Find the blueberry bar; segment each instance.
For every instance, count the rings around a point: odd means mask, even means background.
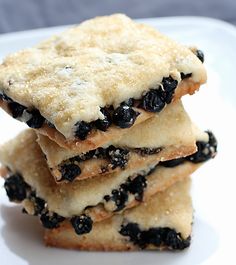
[[[130,129],[122,138],[114,139],[106,146],[100,147],[96,149],[81,153],[63,148],[58,145],[45,136],[38,134],[38,142],[45,156],[49,169],[57,182],[80,180],[99,175],[102,175],[127,169],[131,169],[141,165],[149,165],[155,162],[168,160],[189,155],[196,152],[196,133],[192,129],[192,124],[180,101],[176,101],[165,108],[159,117],[155,116],[140,124]],[[203,133],[198,132],[198,138]]]
[[[22,202],[24,206],[25,212],[38,216],[45,227],[52,228],[59,227],[62,222],[67,218],[78,234],[90,233],[93,223],[106,219],[115,214],[120,213],[126,209],[131,208],[143,201],[148,202],[152,196],[158,192],[162,191],[195,171],[202,163],[215,156],[217,149],[216,139],[212,133],[208,132],[208,142],[197,142],[198,148],[197,152],[185,158],[180,158],[147,166],[141,165],[133,170],[126,170],[119,173],[108,174],[107,176],[96,177],[71,183],[63,183],[59,185],[55,182],[53,177],[50,173],[41,150],[36,141],[36,135],[31,129],[20,134],[18,137],[2,146],[0,150],[0,161],[5,167],[5,174],[1,173],[6,180],[4,185],[8,196],[11,201]],[[81,231],[75,228],[81,223]]]
[[[186,94],[193,94],[206,80],[206,72],[203,64],[204,56],[200,50],[189,48],[179,44],[165,36],[149,26],[137,23],[125,16],[119,14],[89,20],[41,43],[34,47],[23,50],[8,56],[0,66],[0,106],[14,118],[24,122],[30,127],[49,137],[60,145],[70,149],[81,149],[81,145],[94,149],[125,133],[132,126],[142,122],[162,111],[168,104]]]
[[[177,183],[166,190],[155,195],[146,203],[140,204],[139,206],[126,211],[121,215],[115,215],[109,219],[94,224],[93,229],[90,233],[79,237],[71,227],[69,221],[65,220],[59,228],[51,229],[45,229],[44,241],[46,245],[55,247],[84,250],[95,250],[118,251],[131,250],[150,249],[154,250],[157,249],[182,250],[189,247],[191,239],[191,231],[193,219],[193,212],[191,199],[189,194],[190,182],[190,178],[185,178],[185,180]]]

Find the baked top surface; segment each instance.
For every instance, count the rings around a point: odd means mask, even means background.
[[[104,117],[99,108],[109,105],[117,106],[121,102],[130,98],[139,98],[144,92],[153,87],[157,87],[161,82],[163,77],[171,76],[180,82],[180,72],[187,73],[192,73],[192,78],[195,83],[205,83],[206,75],[202,62],[187,48],[176,43],[148,26],[137,24],[123,15],[112,15],[114,16],[96,18],[83,23],[30,49],[24,50],[8,56],[0,67],[0,87],[11,98],[24,106],[37,108],[46,119],[55,125],[58,131],[68,138],[72,137],[73,127],[76,122],[82,120],[88,122]]]

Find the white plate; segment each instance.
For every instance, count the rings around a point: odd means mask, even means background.
[[[218,138],[219,144],[219,154],[215,159],[207,164],[194,174],[192,192],[195,211],[194,218],[192,244],[189,249],[181,253],[153,252],[119,253],[91,253],[62,250],[44,247],[42,241],[42,230],[35,218],[21,214],[21,208],[8,203],[4,189],[0,188],[0,249],[1,265],[12,264],[22,265],[27,264],[37,265],[42,264],[81,264],[86,265],[99,264],[108,265],[133,264],[137,265],[166,264],[184,265],[209,264],[235,264],[235,239],[236,235],[235,228],[236,178],[234,170],[236,143],[236,84],[235,80],[236,44],[236,28],[226,23],[208,18],[188,17],[174,17],[172,18],[146,19],[141,22],[149,23],[168,35],[186,44],[195,44],[205,52],[206,60],[205,64],[208,70],[209,76],[208,84],[200,89],[200,92],[193,97],[185,97],[184,101],[186,107],[194,121],[204,129],[212,129]],[[32,45],[54,33],[61,31],[64,27],[52,28],[0,35],[0,57],[18,49]],[[17,122],[1,111],[0,116],[1,125],[0,136],[1,143],[12,137],[25,127],[22,123]]]

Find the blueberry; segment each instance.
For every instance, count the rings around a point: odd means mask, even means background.
[[[131,127],[134,123],[136,119],[139,114],[139,113],[135,111],[130,107],[126,105],[122,105],[115,109],[115,110],[113,114],[113,120],[114,124],[120,127],[121,128],[127,128]]]
[[[42,213],[45,208],[46,202],[42,199],[36,196],[35,192],[32,192],[28,198],[33,204],[34,206],[34,215],[37,215],[35,216],[42,214]]]
[[[71,223],[76,233],[76,234],[80,235],[88,233],[92,230],[93,221],[92,220],[90,217],[84,214],[82,215],[73,217],[71,220]]]
[[[109,148],[107,150],[107,157],[109,158],[110,162],[112,165],[112,169],[116,169],[114,168],[119,167],[123,169],[124,169],[127,164],[129,156],[129,151],[125,149],[117,148],[116,148],[113,146],[109,146]]]
[[[174,79],[170,76],[169,77],[165,77],[162,79],[162,83],[165,93],[165,102],[168,104],[172,101],[173,95],[178,84],[178,81]]]
[[[23,113],[26,108],[27,107],[25,107],[22,105],[15,102],[9,102],[8,105],[8,107],[11,113],[13,118],[17,118],[21,117]]]
[[[124,236],[128,236],[130,238],[130,242],[131,241],[135,244],[139,244],[141,233],[141,232],[137,223],[129,223],[126,225],[122,225],[121,227],[121,231],[120,229],[119,233]]]
[[[21,202],[22,201],[26,198],[27,194],[27,190],[31,188],[25,182],[22,177],[18,174],[15,174],[10,176],[5,180],[4,187],[5,189],[8,197],[10,201],[17,201]]]
[[[110,114],[108,110],[104,108],[102,108],[101,111],[104,116],[104,119],[103,120],[99,119],[95,121],[95,124],[96,128],[102,131],[106,131],[110,126],[112,123],[111,115]]]
[[[30,115],[31,113],[31,118],[25,123],[31,128],[36,128],[34,129],[40,128],[42,127],[45,121],[45,119],[40,113],[38,110],[35,109],[30,111],[28,109],[27,111]]]
[[[190,78],[192,75],[192,73],[190,73],[184,74],[183,72],[179,73],[181,74],[181,78],[182,80],[185,79]]]
[[[213,133],[209,131],[205,132],[207,133],[209,137],[209,141],[208,142],[198,141],[196,142],[197,148],[197,152],[185,158],[187,160],[193,163],[200,163],[208,160],[215,157],[217,152],[217,141]]]
[[[132,180],[128,186],[128,190],[130,193],[135,195],[135,199],[138,201],[142,201],[143,197],[144,188],[148,187],[147,186],[146,178],[144,176],[140,175],[137,176],[137,177]]]
[[[133,98],[129,98],[128,100],[122,102],[120,105],[125,105],[130,107],[134,106],[135,100]]]
[[[184,158],[177,158],[179,159],[174,159],[166,161],[161,162],[160,161],[159,166],[168,167],[166,168],[171,168],[177,166],[181,164],[185,161],[187,160]]]
[[[187,247],[189,247],[190,243],[190,236],[188,239],[184,240],[181,238],[181,234],[176,232],[174,229],[166,228],[164,228],[165,230],[163,234],[164,234],[163,240],[165,245],[170,248],[176,250],[181,250]]]
[[[185,240],[181,238],[181,234],[176,232],[174,229],[171,229],[167,227],[161,228],[149,228],[151,229],[141,231],[137,223],[129,223],[126,225],[122,225],[120,230],[119,233],[124,236],[128,236],[131,242],[132,242],[136,245],[137,245],[141,248],[145,248],[148,244],[152,244],[158,247],[162,246],[162,245],[167,247],[171,249],[180,250],[184,249],[190,245],[190,237],[189,237]]]
[[[144,95],[141,101],[140,107],[141,107],[146,110],[152,112],[159,112],[164,108],[165,104],[165,95],[164,91],[160,88],[156,89],[152,89]]]
[[[151,229],[144,231],[141,232],[140,240],[142,243],[143,247],[144,247],[148,244],[152,244],[158,247],[159,246],[161,245],[162,241],[161,232],[160,234],[160,229],[152,228]]]
[[[133,149],[134,151],[142,156],[157,154],[162,151],[163,148],[159,147],[157,148],[137,148]]]
[[[116,208],[115,212],[116,211],[119,211],[123,209],[124,209],[126,203],[128,199],[128,195],[127,191],[121,188],[118,190],[112,190],[112,193],[111,200],[115,202]]]
[[[90,123],[87,123],[83,121],[80,121],[75,124],[76,129],[75,132],[75,136],[79,138],[81,140],[85,140],[87,137],[89,133],[92,129],[92,127]]]
[[[8,102],[12,102],[14,101],[3,92],[0,92],[0,99],[1,99]]]
[[[40,220],[44,227],[48,229],[51,229],[59,227],[59,224],[65,220],[65,218],[55,213],[51,213],[47,212],[45,213],[40,216]]]
[[[75,164],[65,164],[61,166],[60,170],[62,178],[62,180],[66,180],[72,182],[75,178],[81,174],[81,170],[79,166]]]
[[[203,63],[204,63],[204,53],[200,50],[196,50],[196,52],[195,53],[199,60]]]

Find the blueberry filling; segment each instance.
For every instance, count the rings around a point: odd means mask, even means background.
[[[102,108],[101,111],[104,116],[104,119],[103,120],[99,119],[95,121],[95,124],[96,128],[102,131],[107,131],[107,129],[111,126],[112,122],[111,116],[109,112],[106,108]]]
[[[66,180],[72,182],[75,178],[81,174],[81,170],[79,166],[75,164],[66,164],[62,165],[60,169],[61,175],[61,180]]]
[[[189,73],[185,74],[181,72],[181,77],[182,81],[184,79],[190,78],[192,75],[192,73]]]
[[[133,107],[135,103],[135,100],[133,98],[129,98],[129,99],[121,103],[120,105],[127,105],[125,106]]]
[[[79,138],[81,140],[85,140],[87,137],[89,133],[92,129],[92,128],[91,124],[87,123],[83,121],[79,121],[81,122],[77,122],[75,125],[76,130],[75,131],[75,136]]]
[[[139,114],[139,113],[135,111],[130,107],[127,105],[122,105],[115,109],[115,110],[113,114],[113,120],[114,124],[121,128],[130,128],[134,123],[136,119]]]
[[[141,102],[140,107],[150,112],[159,112],[164,108],[165,104],[165,96],[164,92],[160,86],[158,89],[152,89],[145,94]]]
[[[15,174],[11,175],[5,180],[4,187],[6,191],[8,197],[10,201],[16,201],[20,202],[24,200],[26,198],[27,194],[27,193],[30,188],[27,183],[23,180],[22,176],[18,174]]]
[[[123,225],[121,226],[121,230],[119,232],[122,236],[129,237],[129,240],[136,245],[143,249],[147,247],[150,243],[151,244],[157,247],[161,247],[164,246],[170,249],[178,250],[182,250],[188,247],[189,247],[191,238],[189,236],[186,240],[182,238],[180,233],[176,232],[175,229],[171,229],[167,227],[153,228],[151,228],[147,230],[142,230],[140,229],[138,224],[136,223],[128,223],[127,225]]]
[[[8,102],[12,102],[12,99],[5,94],[6,93],[0,92],[0,99],[5,101]]]
[[[196,50],[196,52],[195,53],[199,60],[203,63],[204,63],[204,53],[200,50]]]
[[[160,166],[162,166],[170,168],[175,167],[185,162],[186,160],[186,158],[177,158],[179,159],[175,159],[164,161],[159,163]]]
[[[208,160],[215,157],[217,152],[217,141],[213,133],[209,131],[205,132],[207,133],[209,137],[209,142],[197,141],[197,143],[196,143],[198,151],[195,153],[191,155],[186,158],[187,160],[193,163],[200,163]]]
[[[153,172],[153,170],[150,170],[145,176],[143,175],[139,175],[134,178],[135,179],[128,178],[126,182],[120,185],[118,189],[113,189],[111,193],[111,195],[105,195],[104,198],[105,202],[107,203],[111,201],[114,202],[114,203],[116,207],[114,211],[116,212],[121,210],[124,209],[129,198],[129,194],[133,194],[135,198],[135,200],[140,201],[142,201],[143,197],[144,190],[147,186],[147,182],[146,177],[147,176]]]
[[[65,220],[65,218],[55,213],[46,212],[46,213],[41,214],[40,216],[40,220],[43,226],[48,229],[51,229],[59,227],[59,224]]]
[[[163,78],[162,83],[165,93],[165,101],[168,105],[171,102],[176,88],[178,84],[178,81],[174,79],[170,76],[168,77]]]
[[[194,163],[199,163],[204,162],[210,159],[215,157],[217,153],[217,141],[213,133],[209,131],[206,131],[207,135],[208,133],[209,141],[207,142],[202,141],[198,141],[196,142],[197,148],[197,152],[196,152],[193,154],[184,158],[180,158],[161,162],[158,164],[165,167],[174,167],[179,165],[186,161],[188,161]]]
[[[82,215],[73,217],[72,219],[71,217],[71,223],[76,233],[76,234],[80,235],[88,233],[91,231],[93,223],[92,219],[84,214]]]
[[[142,156],[157,154],[163,150],[163,148],[159,147],[157,148],[137,148],[133,149],[134,151],[135,152],[141,155]]]
[[[128,162],[129,155],[129,151],[125,149],[117,148],[113,147],[115,146],[111,146],[107,149],[108,153],[107,155],[109,159],[112,166],[112,169],[119,167],[122,169],[124,169]]]
[[[31,118],[27,121],[26,122],[27,125],[31,128],[36,128],[34,129],[41,128],[45,121],[45,119],[40,113],[37,109],[33,109],[35,110],[27,110],[27,113],[31,115]]]
[[[23,113],[26,108],[27,107],[25,107],[22,105],[15,102],[9,102],[8,105],[8,107],[11,113],[13,118],[17,118],[21,117]]]
[[[27,197],[33,205],[34,215],[36,216],[40,215],[45,211],[46,203],[42,198],[36,196],[36,195],[35,191],[32,191],[30,195]],[[26,211],[25,211],[26,213],[28,212]]]

